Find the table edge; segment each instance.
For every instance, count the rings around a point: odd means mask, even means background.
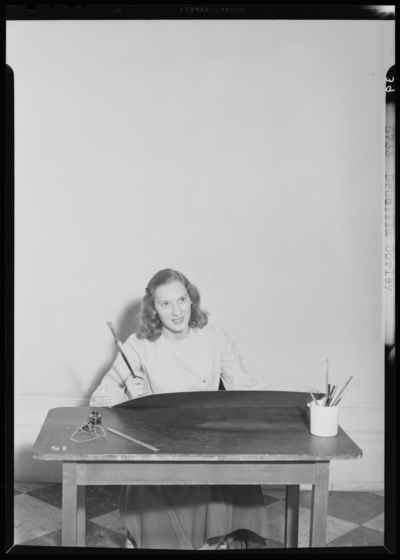
[[[317,455],[313,456],[307,455],[303,457],[296,455],[233,455],[179,454],[162,454],[158,453],[138,454],[110,454],[107,456],[100,454],[84,454],[80,455],[76,454],[61,453],[55,454],[45,454],[32,452],[32,457],[37,460],[46,460],[76,462],[136,462],[140,461],[161,462],[290,462],[312,462],[338,460],[354,460],[361,459],[363,455],[362,449],[358,453],[339,455]]]

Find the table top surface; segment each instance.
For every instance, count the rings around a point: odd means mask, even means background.
[[[282,461],[301,462],[355,459],[362,457],[362,451],[340,427],[337,436],[324,438],[312,435],[309,430],[309,411],[307,404],[312,398],[303,393],[260,391],[215,392],[166,394],[147,397],[108,409],[97,408],[102,417],[101,425],[105,431],[106,437],[78,443],[69,439],[80,425],[87,421],[93,407],[68,407],[54,408],[49,411],[32,451],[33,458],[44,460],[79,461],[142,461],[161,462],[172,461],[261,462]],[[108,427],[159,449],[154,451],[112,433]],[[90,434],[79,433],[75,437],[89,438]]]

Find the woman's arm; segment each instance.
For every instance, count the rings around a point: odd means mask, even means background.
[[[131,399],[135,395],[131,391],[127,393],[134,381],[133,377],[129,370],[120,353],[119,353],[113,365],[100,384],[91,396],[90,402],[90,406],[103,407],[111,407]],[[141,365],[139,356],[132,345],[131,336],[123,346],[128,360],[133,370],[141,370]]]
[[[268,382],[259,381],[247,373],[238,351],[231,338],[221,329],[217,326],[221,344],[221,375],[224,385],[227,390],[276,390],[274,386]]]
[[[90,407],[112,407],[123,402],[130,400],[125,390],[125,382],[121,387],[120,381],[114,378],[112,370],[110,370],[103,379],[101,383],[93,393],[90,399]]]

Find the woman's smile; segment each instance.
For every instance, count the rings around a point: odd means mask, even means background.
[[[175,281],[161,286],[156,290],[154,302],[154,308],[162,324],[162,334],[168,338],[175,338],[179,335],[179,338],[189,333],[189,323],[191,315],[191,307],[192,303],[185,286],[180,281]]]

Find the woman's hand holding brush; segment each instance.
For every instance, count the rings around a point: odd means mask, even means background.
[[[139,367],[136,368],[134,368],[135,374],[135,378],[130,375],[126,381],[126,393],[130,400],[150,394],[149,387],[143,370]]]

